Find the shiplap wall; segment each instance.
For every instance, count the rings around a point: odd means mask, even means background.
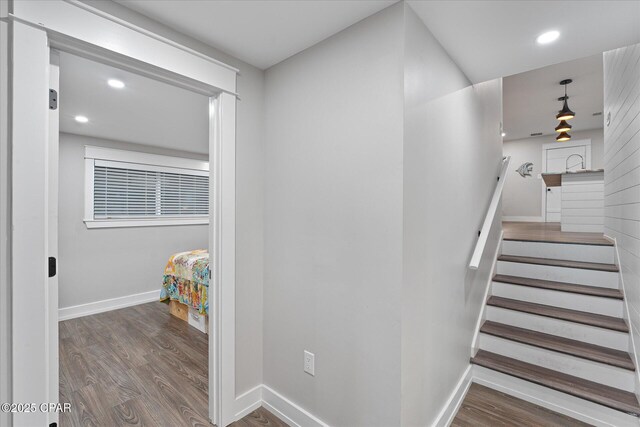
[[[561,227],[562,231],[577,232],[603,232],[603,192],[604,188],[603,173],[599,173],[579,174],[562,176],[562,203]]]
[[[626,296],[629,304],[629,319],[632,325],[636,354],[640,353],[640,119],[640,44],[626,47],[604,53],[604,114],[605,118],[604,137],[605,199],[605,234],[616,239],[618,248]]]

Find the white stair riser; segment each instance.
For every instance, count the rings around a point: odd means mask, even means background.
[[[633,392],[635,385],[634,372],[620,368],[560,353],[482,333],[480,333],[480,349],[553,370],[627,391]]]
[[[629,351],[629,335],[626,333],[557,319],[487,305],[486,310],[486,320],[493,321],[509,325],[577,340],[602,346],[624,351]]]
[[[502,261],[498,261],[497,266],[497,273],[507,275],[570,283],[619,289],[618,272],[609,272],[603,271],[542,265]]]
[[[563,308],[582,311],[616,317],[622,317],[623,313],[623,304],[622,300],[578,294],[511,284],[499,282],[493,282],[492,287],[492,295],[512,299]]]
[[[523,256],[563,260],[603,263],[614,263],[614,250],[613,246],[588,245],[539,242],[509,241],[505,240],[502,244],[502,254],[506,255]]]
[[[640,425],[637,418],[619,411],[561,392],[524,380],[476,365],[473,368],[473,382],[483,385],[562,414],[598,427],[636,427]]]

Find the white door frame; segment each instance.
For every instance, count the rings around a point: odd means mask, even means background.
[[[236,69],[74,0],[12,0],[10,11],[13,60],[11,85],[12,91],[11,119],[12,127],[12,241],[11,245],[12,333],[12,402],[58,402],[58,396],[47,387],[49,382],[47,289],[48,231],[48,169],[49,116],[48,100],[50,48],[62,50],[141,74],[207,95],[210,100],[210,218],[209,235],[212,273],[209,323],[209,408],[211,421],[221,427],[235,421],[235,179]],[[50,418],[45,412],[13,414],[14,426],[48,425]]]
[[[570,142],[560,142],[546,143],[542,145],[542,164],[541,173],[545,173],[547,168],[547,150],[554,149],[572,147],[581,146],[585,146],[586,159],[585,160],[585,166],[587,169],[591,169],[592,156],[591,149],[591,139],[583,139],[581,140],[577,140]],[[542,222],[546,222],[546,217],[547,213],[546,208],[546,202],[547,192],[544,180],[541,180],[541,192],[542,210],[541,214]]]

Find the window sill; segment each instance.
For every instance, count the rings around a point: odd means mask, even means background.
[[[206,225],[210,223],[208,217],[201,217],[199,218],[187,218],[153,219],[122,219],[100,220],[84,220],[85,224],[88,229],[101,228],[115,228],[138,227],[150,227],[171,226],[194,225]]]

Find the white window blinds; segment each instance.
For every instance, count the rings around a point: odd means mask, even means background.
[[[162,217],[208,216],[209,197],[208,176],[197,175],[186,173],[175,173],[150,170],[139,165],[123,164],[123,166],[112,166],[100,165],[97,161],[94,170],[94,219]]]
[[[150,225],[207,223],[209,210],[209,180],[208,163],[189,159],[178,158],[117,150],[104,149],[100,147],[86,147],[85,155],[87,184],[86,189],[85,222],[88,227],[108,227]]]

